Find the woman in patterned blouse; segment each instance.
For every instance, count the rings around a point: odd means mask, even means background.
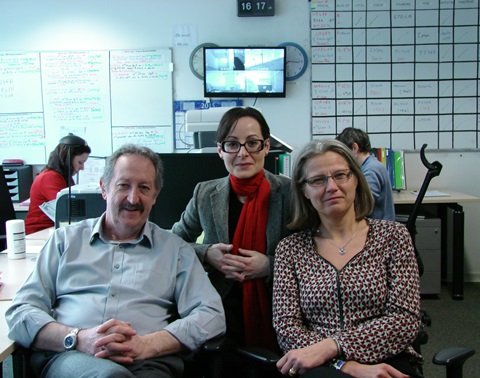
[[[292,179],[292,221],[288,227],[300,231],[280,241],[276,251],[274,277],[273,321],[280,347],[286,354],[276,363],[281,373],[293,376],[301,374],[305,377],[422,377],[418,370],[423,358],[410,346],[420,327],[420,302],[418,269],[411,238],[405,226],[392,221],[376,220],[365,218],[373,209],[373,199],[367,183],[351,151],[339,141],[329,139],[311,142],[300,150],[295,160]]]

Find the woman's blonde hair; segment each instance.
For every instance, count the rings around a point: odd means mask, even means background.
[[[310,142],[301,148],[295,156],[294,160],[291,185],[292,185],[292,193],[291,206],[292,220],[287,226],[293,230],[303,230],[311,228],[318,228],[321,222],[317,212],[309,200],[304,196],[304,187],[306,185],[306,167],[307,163],[310,159],[330,151],[338,154],[345,159],[349,168],[356,177],[358,182],[354,204],[354,208],[357,220],[363,219],[372,213],[374,205],[374,200],[367,182],[355,157],[350,149],[341,142],[334,139],[323,139]]]

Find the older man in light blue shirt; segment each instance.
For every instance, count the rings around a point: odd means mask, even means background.
[[[205,273],[192,248],[180,238],[148,221],[148,215],[162,186],[161,178],[162,166],[157,157],[151,150],[128,145],[115,152],[109,160],[101,183],[102,193],[107,202],[107,210],[100,218],[87,220],[57,230],[48,241],[38,257],[35,269],[17,294],[6,316],[10,329],[9,336],[23,346],[34,348],[32,363],[35,373],[55,377],[126,377],[143,376],[162,377],[181,376],[183,365],[178,353],[184,350],[194,350],[207,340],[225,332],[225,318],[220,298]]]

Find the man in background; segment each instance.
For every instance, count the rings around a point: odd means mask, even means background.
[[[388,172],[386,168],[375,156],[370,153],[372,149],[368,135],[362,130],[351,127],[345,129],[335,138],[350,148],[353,152],[368,183],[374,199],[375,204],[374,209],[370,217],[376,219],[395,220],[395,213],[392,187]]]
[[[82,221],[56,230],[38,256],[36,267],[16,296],[5,316],[10,328],[9,337],[25,347],[33,349],[31,365],[38,377],[181,377],[183,370],[183,362],[178,352],[195,350],[207,340],[225,332],[225,319],[221,299],[211,284],[192,248],[179,237],[148,221],[149,214],[163,185],[162,179],[163,167],[159,157],[150,149],[133,145],[125,145],[108,158],[100,184],[103,197],[106,201],[106,211],[101,217]]]

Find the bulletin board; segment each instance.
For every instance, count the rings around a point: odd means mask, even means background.
[[[479,147],[479,55],[479,0],[394,0],[390,1],[372,0],[312,0],[310,19],[311,32],[312,94],[312,134],[314,138],[334,137],[346,127],[356,127],[368,131],[373,145],[389,147],[396,149],[418,149],[426,142],[430,148],[453,149],[474,149]]]
[[[160,153],[174,152],[173,119],[172,54],[169,48],[158,49],[95,51],[21,52],[0,52],[0,160],[7,158],[21,158],[28,164],[45,164],[50,153],[61,138],[71,132],[85,139],[96,156],[108,156],[117,148],[125,142],[142,144]]]

